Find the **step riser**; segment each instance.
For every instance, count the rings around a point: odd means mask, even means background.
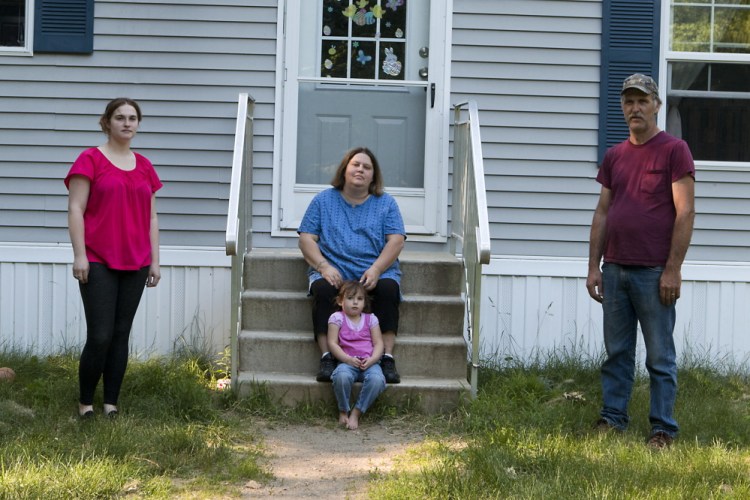
[[[433,388],[418,388],[400,385],[388,385],[386,389],[375,402],[374,410],[379,405],[383,405],[414,408],[426,414],[448,413],[454,410],[464,401],[468,398],[468,391],[464,390]],[[284,383],[266,383],[267,389],[278,402],[286,406],[294,406],[301,403],[311,403],[315,404],[321,401],[330,406],[333,414],[337,406],[335,397],[330,383],[315,383],[315,385],[304,385]],[[248,397],[257,389],[257,385],[243,379],[238,385],[238,397]],[[350,400],[352,407],[356,400],[356,396]],[[353,393],[358,394],[359,388],[355,387]]]
[[[245,283],[250,285],[254,289],[289,291],[304,291],[308,290],[307,265],[299,253],[285,254],[254,257],[250,254],[245,260]],[[430,263],[410,261],[408,257],[400,261],[402,273],[402,294],[460,295],[463,275],[459,261]]]
[[[312,338],[304,339],[284,337],[274,338],[267,336],[259,337],[249,333],[244,333],[240,343],[240,370],[244,372],[252,371],[260,373],[273,372],[296,373],[314,377],[318,370],[320,353]],[[465,364],[457,363],[456,360],[466,359],[467,351],[464,342],[453,342],[449,344],[428,344],[410,341],[407,337],[397,341],[394,353],[397,363],[397,368],[402,377],[466,378]]]
[[[312,331],[312,300],[304,295],[293,295],[286,299],[268,298],[256,294],[253,298],[244,298],[242,329],[260,331],[278,330],[293,331]],[[454,336],[462,334],[464,306],[460,301],[422,301],[416,302],[407,298],[400,306],[399,333]]]

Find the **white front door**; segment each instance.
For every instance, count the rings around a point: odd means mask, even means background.
[[[328,186],[345,151],[357,145],[372,149],[382,168],[386,190],[398,200],[408,234],[430,238],[439,237],[445,233],[447,180],[445,145],[447,130],[443,100],[445,73],[445,31],[435,27],[445,25],[445,0],[287,0],[285,11],[284,71],[281,152],[274,199],[275,227],[282,232],[296,230],[312,197]]]

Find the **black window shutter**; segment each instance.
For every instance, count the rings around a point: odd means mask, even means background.
[[[34,52],[71,53],[93,53],[93,45],[94,0],[35,0],[34,34]]]
[[[598,162],[602,160],[606,149],[626,139],[629,133],[621,111],[620,94],[623,79],[634,73],[643,73],[651,76],[658,82],[660,26],[660,0],[603,0],[602,39],[602,64],[601,68],[598,155]]]

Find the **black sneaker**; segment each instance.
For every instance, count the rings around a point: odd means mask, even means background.
[[[326,353],[320,360],[320,365],[319,370],[316,376],[316,380],[319,382],[331,382],[331,376],[336,366],[336,360],[330,353]]]
[[[394,357],[384,356],[380,360],[381,367],[387,383],[392,384],[397,384],[401,382],[400,376],[396,370],[395,361]]]

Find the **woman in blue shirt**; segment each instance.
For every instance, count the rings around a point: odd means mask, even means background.
[[[335,360],[329,351],[327,343],[328,318],[336,309],[335,299],[340,285],[347,280],[359,280],[371,296],[373,312],[380,320],[385,350],[381,364],[387,383],[399,383],[400,379],[392,353],[398,328],[400,294],[400,272],[398,258],[404,246],[406,236],[402,217],[395,199],[384,191],[382,173],[374,154],[364,146],[351,150],[344,156],[331,183],[333,187],[320,192],[311,202],[298,229],[299,246],[306,261],[310,266],[308,273],[313,304],[313,332],[322,354],[317,381],[329,381],[335,365]]]

